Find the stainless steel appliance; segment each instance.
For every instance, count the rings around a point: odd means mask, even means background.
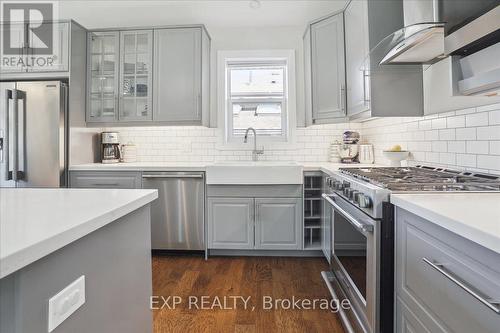
[[[68,147],[67,96],[67,85],[59,81],[38,81],[34,82],[0,82],[0,187],[65,187],[67,183]]]
[[[340,315],[347,332],[380,332],[387,333],[393,331],[394,229],[394,208],[389,201],[391,193],[400,192],[444,191],[451,192],[473,191],[478,192],[500,191],[500,176],[487,175],[421,166],[416,167],[352,168],[345,168],[326,179],[327,190],[323,193],[324,205],[329,208],[331,249],[330,272],[321,272],[334,298],[349,299],[352,309],[348,311],[342,311]]]
[[[120,144],[119,139],[119,134],[116,132],[102,132],[101,135],[101,147],[102,145],[101,154],[101,159],[103,164],[112,163],[116,163],[120,162],[121,156]]]
[[[472,1],[440,0],[425,1],[417,0],[403,0],[405,27],[388,36],[377,46],[378,52],[385,48],[385,55],[379,64],[390,64],[405,63],[409,64],[422,63],[433,63],[449,55],[467,56],[500,42],[500,27],[498,23],[500,19],[500,8],[498,0],[476,0]]]
[[[148,172],[143,174],[143,188],[150,189],[157,189],[159,197],[151,205],[151,218],[152,250],[205,250],[204,229],[204,205],[205,181],[203,172]]]

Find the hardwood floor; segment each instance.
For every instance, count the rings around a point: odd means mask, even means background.
[[[269,296],[273,299],[290,299],[294,296],[301,299],[332,299],[320,275],[320,271],[329,269],[323,258],[227,257],[213,257],[206,261],[200,257],[189,257],[153,256],[153,294],[158,297],[179,296],[181,303],[174,307],[172,298],[167,302],[158,298],[157,309],[153,311],[155,333],[178,332],[235,332],[239,333],[248,332],[321,332],[340,333],[344,331],[337,315],[326,309],[306,310],[286,310],[287,303],[282,303],[282,309],[263,310],[263,296]],[[229,298],[226,305],[232,309],[219,309],[216,302],[216,309],[210,309],[216,296],[223,302],[224,297],[236,296],[251,297],[245,310],[243,300],[237,298],[236,307],[233,299]],[[206,309],[202,309],[202,296],[207,296]]]

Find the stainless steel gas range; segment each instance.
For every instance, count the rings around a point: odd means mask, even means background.
[[[476,192],[500,191],[500,177],[491,175],[422,166],[408,167],[343,168],[326,179],[326,191],[322,194],[323,199],[325,218],[329,223],[331,245],[330,254],[330,271],[321,273],[334,298],[350,300],[351,309],[341,311],[340,315],[347,332],[379,332],[388,333],[393,331],[394,250],[394,208],[390,202],[391,193],[436,191],[459,192],[467,191]]]

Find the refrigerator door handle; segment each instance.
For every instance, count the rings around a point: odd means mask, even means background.
[[[6,96],[5,97],[5,113],[4,117],[5,125],[5,134],[3,145],[3,150],[2,155],[5,156],[5,164],[4,162],[5,170],[5,180],[7,181],[11,180],[9,167],[10,161],[10,141],[9,143],[10,137],[10,128],[9,130],[10,123],[10,119],[9,114],[10,116],[9,102],[13,97],[13,91],[7,88],[5,91]]]
[[[12,130],[12,136],[13,140],[12,149],[12,154],[13,158],[12,165],[12,170],[10,179],[11,179],[15,182],[19,179],[17,178],[18,164],[18,160],[19,162],[18,155],[18,107],[17,90],[13,89],[12,92],[13,109],[12,120],[13,125]]]
[[[18,157],[17,166],[17,179],[25,179],[25,167],[27,162],[26,149],[26,114],[27,109],[26,100],[26,91],[16,90],[17,94],[17,122],[16,130],[18,139],[17,152],[17,159]],[[20,114],[22,117],[22,124],[21,122],[22,130],[21,135],[19,135],[19,118]],[[19,113],[19,100],[22,100],[23,104],[22,105],[21,113]],[[19,156],[23,156],[20,163]],[[21,138],[23,142],[19,142],[19,138]]]

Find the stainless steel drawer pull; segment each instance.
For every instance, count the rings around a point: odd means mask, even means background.
[[[428,259],[424,257],[422,260],[447,278],[486,306],[493,311],[498,314],[500,314],[500,306],[499,308],[500,302],[498,301],[494,301],[487,297],[482,296],[472,289],[476,289],[475,288],[467,286],[460,278],[455,276],[450,272],[445,269],[443,264],[435,263]]]
[[[144,175],[141,177],[145,179],[152,178],[175,178],[179,179],[186,178],[191,178],[202,179],[203,177],[203,175],[199,174],[187,174],[185,175]]]
[[[95,183],[90,185],[94,186],[117,186],[120,184],[116,183]]]

